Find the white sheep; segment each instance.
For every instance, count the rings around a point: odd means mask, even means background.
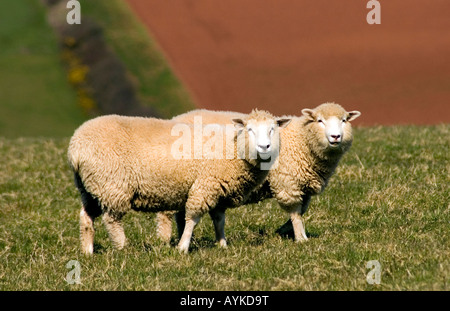
[[[123,248],[126,241],[121,219],[130,210],[157,212],[167,210],[185,210],[186,220],[184,232],[178,247],[181,252],[188,252],[193,229],[203,214],[215,208],[239,206],[247,199],[249,193],[266,178],[268,171],[259,169],[262,162],[270,156],[277,156],[275,152],[279,147],[279,127],[284,127],[291,121],[286,118],[277,120],[269,113],[262,111],[254,111],[245,118],[233,120],[237,129],[225,144],[225,148],[219,157],[210,157],[212,150],[204,150],[200,157],[194,155],[189,145],[198,139],[191,132],[192,126],[173,121],[138,117],[128,117],[113,115],[99,117],[86,122],[75,131],[68,149],[68,156],[82,200],[82,208],[80,214],[80,232],[82,253],[93,254],[94,226],[94,219],[103,213],[103,220],[113,244],[119,249]],[[181,159],[177,153],[180,141],[188,153],[183,153]],[[177,136],[178,132],[173,129],[187,129],[190,135]],[[257,153],[256,157],[250,157],[252,151]],[[205,138],[200,136],[200,143],[204,142]]]
[[[310,202],[311,196],[321,193],[324,189],[343,155],[348,151],[353,141],[352,130],[350,122],[362,114],[358,111],[347,111],[339,105],[334,103],[325,103],[313,109],[302,109],[302,117],[293,117],[290,125],[279,134],[282,142],[277,164],[270,171],[266,181],[252,193],[246,203],[253,203],[268,198],[275,198],[282,209],[290,213],[290,220],[282,227],[280,231],[286,230],[292,224],[296,241],[306,241],[307,237],[302,220],[302,216],[306,211]],[[201,116],[204,124],[211,123],[227,124],[234,117],[243,117],[242,113],[237,113],[202,110],[194,110],[173,119],[182,122],[192,122],[194,116]],[[164,240],[170,240],[171,228],[171,213],[158,213],[158,234]],[[221,246],[226,246],[224,231],[224,211],[216,211],[211,215],[215,224],[216,236]],[[177,217],[177,223],[179,230],[182,225]]]

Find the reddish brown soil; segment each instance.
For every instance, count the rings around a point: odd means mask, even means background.
[[[370,25],[366,23],[367,0],[330,1],[326,0],[127,0],[161,47],[178,76],[184,81],[199,106],[204,108],[247,112],[255,107],[268,110],[276,114],[299,114],[302,108],[312,108],[325,101],[334,101],[341,104],[348,110],[359,109],[363,114],[355,123],[361,125],[390,124],[423,124],[450,123],[450,1],[446,0],[381,0],[381,25]]]

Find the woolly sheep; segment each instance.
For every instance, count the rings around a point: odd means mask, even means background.
[[[177,142],[192,143],[197,138],[190,135],[174,136],[173,130],[183,124],[173,121],[148,118],[112,115],[99,117],[86,122],[77,129],[71,139],[68,150],[68,159],[74,173],[76,185],[80,191],[82,202],[82,208],[80,214],[80,233],[82,253],[93,254],[94,228],[94,219],[103,214],[103,220],[113,244],[119,249],[123,248],[126,242],[124,231],[121,222],[122,217],[130,210],[155,212],[166,210],[185,210],[186,218],[185,229],[178,247],[181,252],[187,253],[194,227],[205,212],[221,206],[231,207],[241,205],[251,191],[266,178],[269,170],[260,170],[260,163],[270,155],[277,155],[272,151],[278,149],[279,126],[283,127],[291,121],[287,118],[277,120],[269,113],[262,111],[254,111],[244,118],[233,120],[236,129],[230,139],[232,144],[226,144],[226,148],[231,148],[232,157],[225,158],[230,150],[224,150],[220,158],[207,158],[212,151],[204,150],[203,157],[192,156],[192,152],[186,157],[178,158],[174,156],[174,146]],[[250,158],[250,152],[256,149],[257,157]],[[238,157],[236,152],[245,151],[245,157]],[[184,124],[184,128],[193,129],[192,125]]]
[[[301,216],[306,212],[312,195],[317,195],[323,191],[342,157],[350,148],[353,140],[351,124],[349,122],[362,115],[359,111],[347,111],[339,105],[334,103],[325,103],[313,109],[302,109],[302,117],[293,117],[290,125],[279,134],[282,143],[276,165],[270,171],[266,181],[252,193],[246,203],[256,202],[268,198],[275,198],[282,209],[290,213],[290,220],[279,229],[279,231],[286,231],[292,224],[296,241],[306,241],[307,237]],[[175,121],[192,122],[194,116],[202,116],[203,123],[229,123],[232,117],[242,117],[244,114],[216,111],[196,110],[174,118]],[[164,240],[170,239],[171,227],[170,213],[158,213],[158,235]],[[220,215],[220,210],[211,216],[215,224],[216,236],[222,246],[226,246],[224,231],[224,215]],[[176,217],[178,228],[183,226]],[[219,224],[216,219],[221,220]]]

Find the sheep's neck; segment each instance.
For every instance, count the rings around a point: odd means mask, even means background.
[[[320,155],[316,154],[310,158],[312,161],[311,166],[313,170],[321,179],[324,186],[327,184],[328,180],[334,172],[342,156],[342,153],[336,153],[334,154],[329,154],[325,155],[325,154]],[[312,149],[310,153],[313,153]]]

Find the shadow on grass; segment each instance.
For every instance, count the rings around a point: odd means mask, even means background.
[[[216,248],[217,246],[217,242],[213,239],[209,237],[202,237],[196,238],[194,234],[193,236],[190,245],[189,249],[189,253],[199,251],[197,250],[204,249],[209,249]],[[180,238],[176,238],[172,237],[169,244],[168,245],[173,248],[177,247],[180,240]]]
[[[108,248],[98,243],[94,242],[94,254],[104,254],[106,251],[107,249]]]
[[[279,228],[276,231],[277,234],[284,238],[288,238],[294,240],[294,232],[291,220],[289,220]],[[306,231],[306,234],[308,238],[317,238],[321,235],[320,234],[316,232],[312,232]]]

